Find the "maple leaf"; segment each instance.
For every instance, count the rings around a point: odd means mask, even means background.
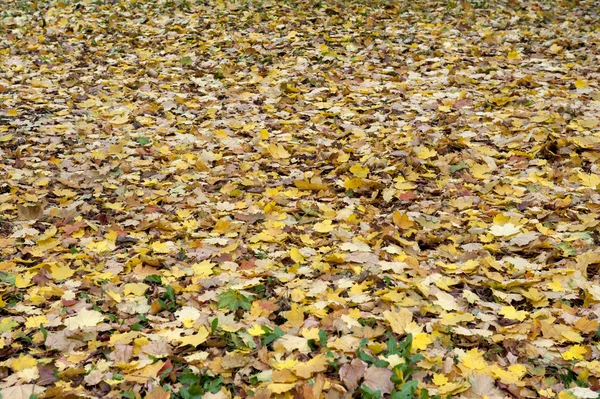
[[[506,223],[508,224],[500,225],[494,225],[489,229],[490,233],[496,236],[509,236],[514,235],[520,232],[520,228],[511,223]]]
[[[298,376],[306,379],[311,377],[314,373],[326,371],[329,365],[326,355],[320,354],[306,362],[296,364],[293,368],[294,373]]]
[[[460,360],[461,364],[468,369],[473,370],[484,370],[487,366],[487,364],[483,357],[484,353],[479,351],[477,348],[473,348],[465,353]]]
[[[246,393],[260,399],[278,396],[305,398],[351,396],[404,398],[440,396],[593,398],[600,369],[595,360],[600,296],[597,249],[600,130],[594,1],[558,1],[548,7],[517,0],[500,7],[487,7],[486,1],[338,2],[289,2],[274,0],[255,5],[214,0],[145,2],[68,0],[57,2],[7,1],[0,14],[2,59],[0,78],[0,298],[0,348],[7,373],[0,384],[3,396],[68,395],[66,383],[75,383],[78,396],[142,396],[221,399]],[[177,367],[163,360],[177,351]],[[559,366],[547,368],[549,352]]]
[[[218,304],[218,308],[227,308],[231,311],[235,311],[239,309],[249,310],[251,306],[252,300],[250,296],[247,296],[233,289],[230,289],[223,292],[219,295]]]
[[[401,335],[405,334],[407,328],[410,324],[412,320],[413,316],[411,312],[404,308],[400,308],[396,311],[386,311],[383,315],[390,324],[392,331],[397,334]]]
[[[583,360],[585,355],[587,352],[587,348],[584,347],[580,345],[574,345],[568,350],[562,353],[562,355],[563,359],[568,360]]]
[[[521,321],[523,321],[527,316],[527,312],[523,311],[518,311],[512,306],[503,306],[499,313],[500,314],[504,316],[505,318],[510,319]]]
[[[68,330],[74,330],[80,328],[91,327],[95,326],[100,323],[104,320],[104,315],[98,311],[92,310],[82,309],[76,316],[70,317],[66,319],[64,324]]]
[[[335,229],[335,226],[333,225],[331,220],[325,220],[325,221],[317,223],[313,226],[313,229],[317,232],[322,233],[326,233],[330,232]]]
[[[190,345],[195,347],[205,342],[209,335],[209,331],[203,326],[201,326],[196,334],[194,334],[178,338],[176,339],[180,342],[180,346]]]
[[[32,397],[36,397],[44,392],[47,389],[44,387],[32,384],[21,384],[11,387],[5,388],[0,390],[0,394],[2,398],[18,399],[31,399]]]
[[[50,268],[50,273],[53,278],[54,279],[60,281],[65,280],[71,277],[75,274],[75,270],[71,269],[69,266],[65,265],[53,264]]]
[[[386,368],[371,366],[364,372],[364,380],[363,384],[367,386],[371,391],[379,391],[384,394],[390,393],[394,387],[394,384],[391,380],[392,375],[392,371]]]
[[[344,383],[347,389],[351,391],[356,389],[359,385],[358,383],[363,377],[367,368],[367,364],[361,360],[357,359],[353,359],[350,363],[346,363],[341,367],[339,372],[340,378]]]
[[[145,399],[169,399],[171,396],[171,392],[167,390],[166,391],[163,387],[157,386],[159,387],[154,387],[151,391],[146,394]]]
[[[19,372],[23,370],[37,366],[38,362],[36,359],[29,355],[21,355],[11,363],[11,368],[15,371]]]

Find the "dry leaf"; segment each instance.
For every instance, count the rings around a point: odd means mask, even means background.
[[[339,373],[341,381],[345,384],[346,388],[350,391],[354,390],[359,386],[359,382],[363,377],[367,368],[367,364],[359,359],[353,359],[351,363],[347,363],[343,365],[340,369]]]

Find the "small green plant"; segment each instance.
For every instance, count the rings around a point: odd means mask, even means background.
[[[136,317],[139,321],[130,326],[131,330],[136,331],[141,331],[145,328],[148,328],[150,324],[149,325],[149,321],[145,316],[141,315],[136,315]]]
[[[419,389],[417,380],[411,379],[412,374],[418,369],[417,363],[424,358],[421,354],[411,354],[411,349],[413,340],[412,334],[408,334],[402,342],[398,342],[394,336],[390,334],[387,343],[386,356],[395,355],[399,356],[404,361],[394,367],[391,379],[395,387],[390,394],[390,399],[425,399],[430,398],[429,393],[426,389]],[[363,339],[357,352],[357,357],[368,364],[378,367],[387,367],[389,364],[386,360],[380,359],[369,354],[363,350],[369,340]],[[379,390],[374,391],[363,383],[359,388],[362,398],[371,399],[379,399],[383,398],[383,393]],[[431,399],[440,399],[437,395]]]
[[[165,292],[158,300],[159,305],[160,303],[161,308],[169,311],[173,311],[178,310],[179,306],[176,302],[174,290],[171,286],[167,286]]]
[[[239,309],[249,310],[252,302],[252,298],[243,294],[232,289],[223,292],[219,295],[218,302],[218,309],[227,308],[231,311],[236,311]]]
[[[145,146],[151,143],[151,139],[147,137],[143,136],[141,136],[136,139],[139,145],[144,146]]]
[[[178,381],[183,385],[176,394],[172,394],[171,398],[188,399],[201,399],[204,394],[209,393],[216,393],[220,391],[223,381],[223,377],[215,378],[206,374],[204,375],[197,375],[189,370],[184,370],[184,372],[178,376]]]
[[[276,326],[275,326],[273,330],[272,330],[267,326],[263,326],[263,330],[264,330],[266,334],[262,340],[262,345],[265,346],[269,345],[271,343],[284,335],[284,331],[280,328]]]
[[[157,275],[148,275],[144,280],[144,282],[156,284],[162,284],[162,280],[161,276]]]

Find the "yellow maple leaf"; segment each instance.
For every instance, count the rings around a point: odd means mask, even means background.
[[[486,164],[474,164],[474,165],[470,167],[470,171],[473,176],[477,179],[485,179],[490,177],[489,173],[492,169]]]
[[[225,218],[220,218],[215,224],[213,228],[213,232],[216,233],[221,234],[225,234],[229,232],[232,226],[231,222],[229,219]]]
[[[547,284],[548,288],[552,290],[554,292],[564,292],[564,288],[560,280],[554,279],[549,283]]]
[[[14,137],[14,135],[12,134],[8,134],[0,136],[0,143],[3,142],[7,142],[11,141]],[[3,131],[1,130],[0,130],[1,133]]]
[[[299,263],[303,263],[304,261],[304,257],[297,248],[296,249],[295,247],[290,250],[290,257],[294,262]]]
[[[567,391],[563,391],[558,394],[558,399],[578,399],[578,397],[572,393]]]
[[[23,370],[37,366],[38,362],[36,359],[29,355],[21,354],[19,357],[12,362],[11,367],[15,372],[19,372]]]
[[[552,53],[557,54],[564,48],[560,46],[555,43],[553,43],[550,47],[549,49]]]
[[[120,116],[115,117],[112,119],[110,121],[111,124],[119,125],[127,123],[129,119],[129,115],[125,114]]]
[[[122,301],[121,295],[115,291],[109,290],[105,292],[107,293],[106,294],[116,302],[119,303]]]
[[[424,160],[427,159],[434,157],[437,155],[437,151],[433,149],[430,149],[426,147],[418,147],[416,148],[417,152],[417,157]]]
[[[6,115],[10,117],[14,117],[18,116],[18,111],[15,109],[9,109],[6,111]]]
[[[175,312],[175,316],[178,320],[182,322],[185,328],[191,328],[201,316],[201,312],[197,309],[193,307],[188,306],[184,306]]]
[[[598,187],[600,184],[600,175],[598,175],[591,173],[590,174],[581,172],[582,173],[578,173],[578,177],[581,181],[584,186],[594,189]]]
[[[363,184],[363,180],[359,178],[348,178],[344,180],[344,188],[348,190],[354,190],[362,186]]]
[[[269,390],[269,391],[274,394],[281,394],[287,392],[296,387],[296,383],[271,383],[267,386]]]
[[[104,315],[98,311],[92,310],[83,309],[77,313],[77,315],[66,319],[64,323],[68,330],[74,330],[80,328],[93,327],[104,320]]]
[[[282,361],[274,361],[272,364],[274,368],[278,370],[291,369],[299,363],[299,361],[291,357],[288,358]]]
[[[13,328],[19,325],[19,323],[15,321],[11,318],[7,317],[0,320],[0,333],[13,331],[12,330]]]
[[[520,228],[511,223],[507,223],[503,225],[500,225],[494,224],[489,230],[490,233],[495,236],[510,236],[516,234],[520,232]]]
[[[105,208],[117,211],[122,211],[124,208],[123,204],[119,203],[104,203],[104,206]]]
[[[269,134],[268,130],[264,129],[261,129],[259,132],[259,134],[262,140],[267,140],[269,138]]]
[[[122,378],[126,381],[135,382],[143,384],[156,377],[158,373],[163,367],[165,363],[164,361],[156,361],[158,362],[149,365],[140,369],[136,370],[130,374],[125,374]],[[123,380],[112,380],[121,384]],[[106,382],[110,384],[110,380]]]
[[[450,395],[454,396],[459,393],[468,390],[471,386],[470,382],[465,381],[460,382],[450,383],[450,382],[443,386],[438,388],[438,393],[445,396]]]
[[[409,310],[404,308],[401,308],[396,311],[390,310],[383,313],[384,318],[389,322],[393,332],[397,334],[402,335],[406,332],[406,329],[412,321],[413,315]]]
[[[318,341],[319,339],[319,329],[317,328],[303,328],[301,332],[301,335],[305,338],[314,340]],[[346,315],[341,315],[342,318],[347,317],[345,318],[350,318],[350,316]],[[357,317],[360,317],[360,313],[359,316]]]
[[[517,50],[513,50],[509,52],[508,51],[507,58],[509,60],[518,60],[521,58],[520,55]]]
[[[395,211],[392,217],[393,219],[394,224],[402,229],[408,229],[414,226],[415,222],[411,220],[407,214],[405,213],[400,213],[399,211]]]
[[[288,311],[284,312],[284,316],[287,320],[287,324],[288,324],[292,327],[300,327],[304,322],[305,315],[302,309],[296,304],[292,302],[291,309]]]
[[[71,277],[76,272],[67,265],[52,264],[50,267],[50,273],[53,279],[59,281],[65,280]]]
[[[550,398],[551,398],[555,396],[555,394],[551,388],[546,388],[548,389],[543,389],[538,391],[538,394],[543,397]]]
[[[571,328],[567,326],[564,327],[566,328],[561,331],[561,336],[565,338],[567,340],[571,342],[575,342],[578,343],[583,341],[584,339],[578,332]]]
[[[91,97],[86,100],[77,104],[79,108],[89,108],[93,107],[97,105],[97,99],[93,97]]]
[[[576,121],[584,128],[591,129],[596,128],[599,124],[600,126],[600,119],[596,118],[592,118],[588,119],[585,119]]]
[[[232,129],[237,130],[241,129],[244,125],[241,121],[237,120],[235,120],[228,123],[228,127],[229,127]]]
[[[135,296],[143,296],[148,288],[150,286],[144,283],[129,283],[124,285],[123,294],[127,295],[131,294]]]
[[[298,363],[298,364],[294,366],[293,371],[297,376],[308,379],[316,372],[321,372],[326,370],[328,365],[326,356],[322,354],[319,354],[307,362]]]
[[[32,283],[31,281],[32,277],[29,275],[17,275],[16,279],[15,280],[15,286],[18,288],[25,288],[33,284]]]
[[[265,334],[266,333],[262,327],[260,325],[256,324],[254,326],[248,329],[247,330],[248,333],[253,336],[261,336]]]
[[[115,247],[115,245],[106,240],[96,242],[92,241],[87,244],[86,248],[97,253],[101,253],[113,250]]]
[[[200,277],[207,277],[213,274],[213,270],[214,264],[209,260],[205,260],[201,262],[193,264],[192,265],[191,267],[193,271],[195,276]]]
[[[563,353],[562,354],[563,359],[568,360],[583,360],[585,355],[587,354],[587,348],[581,345],[573,345],[571,348]]]
[[[179,346],[191,345],[192,346],[197,346],[205,342],[208,336],[209,336],[209,332],[205,326],[201,326],[196,334],[191,335],[178,338],[179,339],[176,340],[180,342]]]
[[[326,233],[330,232],[335,229],[335,226],[333,225],[331,220],[325,220],[322,222],[317,223],[313,226],[313,230],[320,233]]]
[[[349,170],[353,175],[359,178],[366,178],[368,175],[370,171],[368,167],[364,167],[357,163],[350,167]]]
[[[290,158],[290,153],[280,144],[278,145],[271,143],[267,148],[268,151],[274,159],[283,159]]]
[[[438,386],[442,386],[448,383],[449,381],[447,377],[445,375],[441,374],[435,373],[432,380],[434,384]]]
[[[168,253],[170,252],[169,245],[165,242],[153,242],[151,246],[152,250],[156,253]]]
[[[465,353],[460,360],[460,363],[466,368],[472,370],[484,370],[488,366],[483,356],[485,352],[480,352],[477,348],[473,348]]]
[[[500,311],[499,313],[503,316],[508,319],[522,321],[527,317],[527,312],[523,311],[518,311],[512,306],[503,306]]]
[[[523,365],[519,364],[514,364],[505,369],[495,365],[491,369],[492,375],[497,379],[499,379],[502,383],[506,384],[510,384],[523,385],[519,383],[522,378],[527,372],[527,368]]]
[[[577,90],[578,89],[583,89],[588,87],[589,85],[589,83],[585,80],[580,78],[575,81],[574,84]]]
[[[443,325],[452,326],[462,322],[469,322],[475,320],[475,318],[472,314],[466,313],[447,313],[442,316],[440,323]]]
[[[28,317],[25,323],[25,327],[28,328],[39,328],[40,324],[44,325],[45,324],[49,322],[49,319],[44,315],[40,315],[38,316],[34,316]]]
[[[455,298],[451,295],[440,290],[437,294],[436,292],[437,300],[433,302],[438,305],[443,309],[447,311],[455,311],[459,309],[459,306]]]
[[[343,152],[339,152],[339,154],[337,160],[340,163],[346,163],[350,158],[350,154],[348,153]]]
[[[412,350],[425,350],[429,344],[430,345],[433,341],[432,336],[426,333],[419,333],[414,336],[412,346]]]

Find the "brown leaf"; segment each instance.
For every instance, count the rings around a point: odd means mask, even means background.
[[[44,392],[45,388],[37,385],[31,384],[24,384],[6,388],[0,390],[0,397],[4,398],[15,399],[29,399],[32,395],[36,395]]]
[[[354,390],[360,385],[358,383],[364,375],[367,368],[367,364],[363,361],[359,359],[353,359],[351,363],[347,363],[343,365],[340,369],[339,373],[341,381],[343,382],[350,392]]]
[[[117,343],[113,352],[110,353],[109,358],[117,363],[128,363],[133,355],[133,346]]]
[[[318,374],[314,380],[314,385],[313,383],[312,389],[313,397],[316,398],[320,398],[322,392],[325,385],[326,380],[323,374]]]
[[[390,393],[394,386],[391,380],[392,373],[393,372],[386,368],[382,368],[371,366],[366,371],[364,377],[364,384],[372,390],[375,391],[380,390],[383,394]]]
[[[39,203],[34,204],[27,204],[18,206],[18,214],[20,220],[39,220],[43,214],[43,206]]]
[[[40,377],[38,378],[37,383],[39,385],[49,385],[57,381],[57,379],[54,373],[54,365],[52,364],[43,365],[38,363],[38,369]]]
[[[170,391],[166,391],[163,387],[157,386],[159,387],[154,387],[152,391],[147,393],[145,397],[145,399],[169,399],[170,397]]]
[[[258,389],[257,389],[252,397],[254,399],[267,399],[271,398],[272,394],[270,390],[266,388],[260,388]]]

